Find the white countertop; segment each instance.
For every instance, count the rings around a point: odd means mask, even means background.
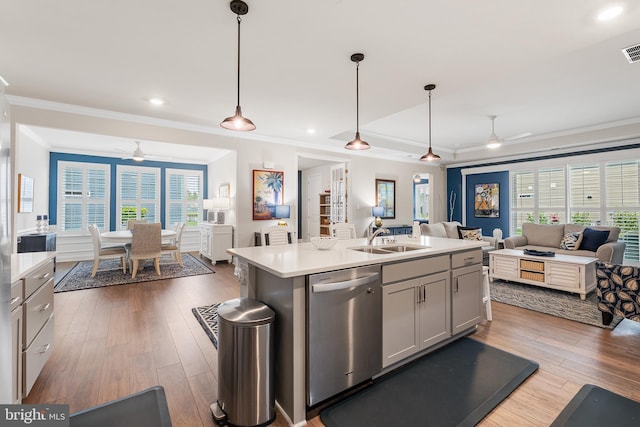
[[[309,242],[286,245],[249,247],[228,249],[227,252],[250,264],[254,265],[279,277],[286,278],[360,266],[386,263],[453,252],[485,246],[489,242],[422,236],[416,239],[398,235],[395,244],[417,245],[428,246],[430,248],[387,254],[372,254],[355,251],[348,248],[367,246],[367,238],[344,240],[339,240],[331,250],[318,250]],[[376,238],[373,246],[385,246],[380,238]]]
[[[47,252],[16,253],[11,255],[11,283],[28,275],[44,264],[46,262],[54,258],[56,255],[56,251],[51,251]]]

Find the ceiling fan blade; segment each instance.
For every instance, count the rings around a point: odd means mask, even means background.
[[[527,137],[533,135],[533,133],[529,132],[525,132],[523,133],[511,136],[507,138],[503,139],[503,141],[511,141]]]

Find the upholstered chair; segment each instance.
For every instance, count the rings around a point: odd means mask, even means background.
[[[153,259],[155,268],[158,275],[160,275],[160,266],[159,262],[162,250],[161,233],[161,223],[135,223],[132,232],[132,240],[129,248],[128,255],[132,277],[135,278],[138,268],[139,260]]]
[[[335,223],[330,226],[330,232],[331,236],[341,240],[352,239],[356,239],[356,234],[355,225],[348,223]]]
[[[140,223],[147,223],[147,221],[145,220],[128,220],[127,223],[127,230],[132,230],[135,224]]]
[[[100,260],[105,259],[121,258],[123,272],[126,273],[126,251],[123,245],[107,247],[102,247],[102,244],[99,230],[96,224],[92,224],[88,226],[92,239],[94,255],[94,261],[91,275],[92,279],[96,274],[98,270]]]
[[[598,261],[596,273],[597,285],[596,292],[598,299],[598,308],[602,313],[603,324],[606,325],[610,324],[614,316],[618,316],[640,322],[640,272],[638,267],[599,262]]]
[[[176,223],[175,228],[176,235],[172,238],[170,242],[162,245],[162,253],[170,253],[180,266],[183,267],[183,262],[181,256],[181,237],[186,223],[181,223]]]

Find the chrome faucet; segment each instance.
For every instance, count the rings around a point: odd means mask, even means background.
[[[389,233],[389,230],[385,228],[378,228],[371,236],[368,241],[368,245],[372,245],[372,243],[375,237],[382,233]]]

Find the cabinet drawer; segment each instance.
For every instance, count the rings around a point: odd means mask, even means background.
[[[53,312],[54,281],[51,279],[23,303],[24,310],[23,314],[24,322],[24,339],[25,347],[29,346],[31,342],[38,333],[44,324],[49,318]]]
[[[469,265],[478,264],[482,263],[483,259],[482,249],[477,249],[463,252],[455,253],[451,255],[451,268],[457,268],[464,267]]]
[[[54,276],[54,266],[53,261],[50,261],[26,277],[24,279],[24,293],[23,298],[26,299],[35,291],[41,286]]]
[[[22,280],[19,280],[13,283],[12,283],[11,287],[10,310],[13,310],[21,304],[23,300],[23,289],[24,285]]]
[[[31,344],[23,353],[23,390],[24,396],[27,396],[46,362],[50,356],[53,350],[54,338],[54,317],[51,316],[42,329],[37,335]]]
[[[420,259],[392,264],[382,265],[382,277],[383,283],[392,283],[398,281],[427,275],[438,272],[447,271],[449,268],[449,262],[448,255],[442,255],[433,257]]]

